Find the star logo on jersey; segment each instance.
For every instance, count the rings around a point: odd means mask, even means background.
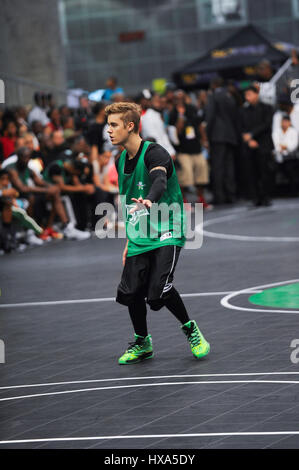
[[[140,180],[137,184],[137,186],[139,190],[143,190],[143,188],[147,185],[142,182]]]

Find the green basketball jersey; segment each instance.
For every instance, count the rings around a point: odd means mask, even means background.
[[[173,163],[172,161],[173,171],[171,176],[167,181],[167,187],[160,200],[149,209],[141,209],[132,214],[128,213],[136,205],[132,198],[146,198],[152,183],[150,177],[149,172],[144,162],[144,156],[151,142],[145,140],[142,150],[135,168],[133,172],[129,174],[125,174],[125,161],[127,153],[125,149],[121,154],[118,166],[118,178],[120,195],[122,206],[123,215],[126,227],[126,233],[129,241],[127,257],[136,255],[167,245],[176,245],[181,247],[185,245],[186,223],[186,217],[184,209],[182,195]]]
[[[45,181],[52,184],[55,184],[55,182],[50,174],[50,170],[51,166],[56,165],[58,165],[61,169],[61,175],[65,184],[72,184],[72,179],[68,172],[66,171],[64,167],[64,162],[65,164],[66,160],[55,160],[47,166],[43,172],[42,176]]]
[[[28,167],[28,166],[22,170],[20,170],[17,166],[17,161],[16,163],[12,163],[8,165],[7,165],[6,169],[9,170],[11,169],[16,170],[20,179],[24,185],[28,186],[29,181],[31,177],[31,171]]]

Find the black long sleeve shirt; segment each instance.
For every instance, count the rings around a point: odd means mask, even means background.
[[[160,145],[156,143],[151,143],[146,152],[144,158],[144,162],[150,174],[150,178],[152,183],[148,194],[145,199],[148,199],[152,202],[157,202],[162,196],[167,186],[167,180],[171,177],[173,170],[172,160],[168,152]],[[134,158],[130,159],[126,156],[124,171],[128,174],[132,173],[136,167],[139,158],[143,147],[144,142],[143,139],[137,153]],[[163,170],[150,171],[156,167],[161,167],[165,168],[166,172]],[[118,171],[119,158],[115,163],[117,171]]]

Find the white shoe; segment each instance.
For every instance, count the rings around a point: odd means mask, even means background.
[[[43,240],[42,240],[35,235],[34,231],[30,229],[30,230],[27,231],[26,240],[27,243],[32,246],[39,246],[43,245]]]
[[[91,234],[88,232],[81,231],[75,228],[73,224],[70,221],[63,231],[65,238],[72,240],[86,240],[90,238]]]

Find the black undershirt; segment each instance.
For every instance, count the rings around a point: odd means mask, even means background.
[[[168,152],[163,147],[156,143],[151,143],[145,153],[144,160],[145,165],[150,174],[150,177],[152,184],[149,192],[145,199],[149,199],[153,202],[157,202],[161,197],[167,186],[167,180],[171,177],[173,170],[172,160]],[[130,159],[128,158],[128,154],[126,154],[124,171],[125,174],[131,174],[135,169],[145,141],[143,139],[137,153],[134,158]],[[151,172],[152,169],[159,166],[165,168],[166,174],[164,170],[156,170]],[[118,172],[119,157],[115,163]]]

